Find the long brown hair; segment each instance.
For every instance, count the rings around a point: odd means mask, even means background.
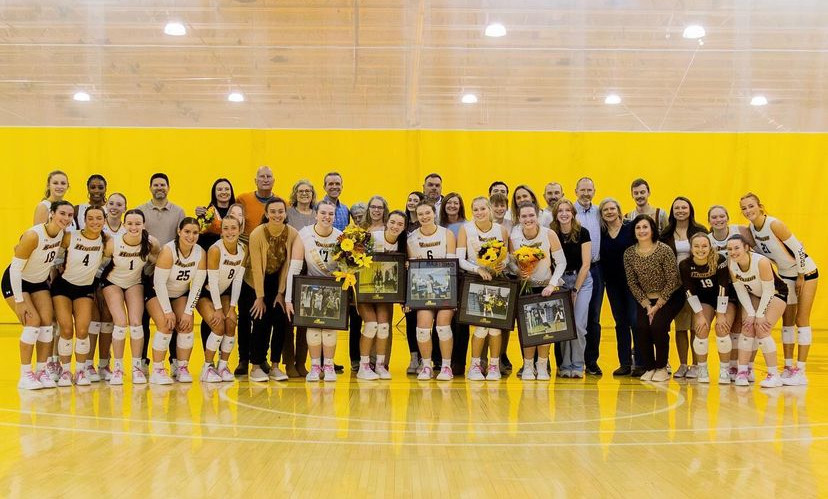
[[[572,212],[571,231],[566,236],[566,240],[573,243],[578,243],[580,238],[581,226],[575,215],[576,213],[573,202],[565,198],[561,198],[553,207],[553,219],[549,228],[556,232],[559,237],[563,238],[564,235],[561,230],[560,224],[557,217],[560,207],[565,204],[569,206]]]

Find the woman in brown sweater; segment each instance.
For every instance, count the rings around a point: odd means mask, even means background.
[[[635,330],[635,341],[639,345],[642,358],[642,366],[647,370],[640,379],[646,381],[667,381],[671,378],[666,369],[669,350],[669,325],[684,305],[685,299],[681,289],[678,267],[675,256],[670,247],[658,240],[658,234],[655,222],[648,215],[638,215],[633,221],[636,244],[624,251],[624,266],[629,288],[637,303],[637,320]]]

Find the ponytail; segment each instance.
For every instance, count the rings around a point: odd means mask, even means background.
[[[149,238],[149,234],[146,229],[142,229],[140,245],[140,251],[139,253],[142,260],[146,262],[147,258],[151,252],[152,246]]]

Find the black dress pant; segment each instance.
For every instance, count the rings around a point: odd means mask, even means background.
[[[637,308],[637,319],[635,331],[635,342],[640,346],[639,350],[642,358],[640,364],[644,369],[648,370],[665,368],[668,362],[670,325],[685,304],[685,295],[683,289],[679,289],[672,295],[662,308],[657,311],[651,323],[645,309],[638,303]],[[651,299],[651,305],[656,303],[656,299]]]

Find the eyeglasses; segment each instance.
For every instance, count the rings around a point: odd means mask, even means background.
[[[370,206],[369,209],[374,210],[383,210],[383,206]]]
[[[312,190],[306,189],[299,189],[298,191],[297,189],[297,194],[312,194]]]

